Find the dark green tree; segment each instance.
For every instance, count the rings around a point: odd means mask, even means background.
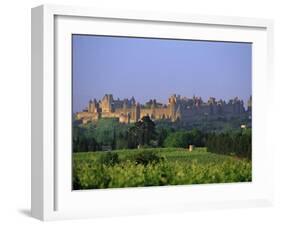
[[[152,140],[156,139],[156,135],[155,124],[150,118],[149,116],[144,116],[140,121],[136,122],[133,126],[129,128],[128,133],[128,147],[130,148],[134,148],[138,146],[139,145],[143,146],[145,145],[149,146],[150,145]]]
[[[155,129],[155,123],[151,120],[149,116],[145,116],[141,119],[140,123],[137,123],[139,134],[140,132],[140,137],[142,137],[142,142],[139,144],[146,145],[150,145],[150,141],[155,138],[156,134]]]

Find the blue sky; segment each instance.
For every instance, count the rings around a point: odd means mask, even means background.
[[[169,96],[175,93],[183,96],[192,97],[193,95],[201,96],[205,102],[210,96],[227,100],[236,96],[242,99],[246,102],[251,94],[251,77],[252,45],[248,43],[216,42],[204,41],[178,40],[121,37],[82,35],[73,35],[73,112],[81,111],[87,104],[90,98],[101,99],[105,93],[110,93],[114,95],[114,98],[129,98],[133,95],[138,102],[143,103],[151,99],[157,99],[159,102],[166,103]]]

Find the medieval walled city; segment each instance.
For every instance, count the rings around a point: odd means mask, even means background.
[[[138,103],[133,96],[129,99],[126,98],[122,100],[114,98],[112,94],[107,94],[100,100],[94,99],[90,100],[87,107],[81,112],[77,112],[75,115],[75,119],[80,121],[84,124],[96,121],[102,118],[117,118],[120,123],[133,123],[148,115],[153,120],[167,120],[172,122],[179,121],[186,122],[202,118],[202,117],[215,118],[219,116],[223,116],[227,118],[248,114],[250,118],[251,112],[252,98],[250,97],[245,108],[243,100],[236,97],[227,102],[224,100],[217,100],[213,97],[210,97],[207,102],[204,102],[201,97],[192,96],[192,98],[184,97],[174,94],[168,98],[167,104],[159,103],[156,99],[150,100],[144,104]]]

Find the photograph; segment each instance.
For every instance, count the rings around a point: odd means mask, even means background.
[[[72,179],[72,190],[165,186],[230,183],[252,183],[252,42],[215,41],[168,38],[116,36],[77,34],[72,34]]]

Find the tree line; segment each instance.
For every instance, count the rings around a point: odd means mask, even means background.
[[[189,131],[183,130],[178,130],[173,128],[168,125],[161,125],[157,126],[150,118],[149,116],[144,116],[141,120],[133,124],[121,124],[117,121],[113,119],[103,119],[95,124],[90,124],[85,126],[73,125],[73,152],[79,152],[96,151],[103,150],[103,147],[110,147],[111,150],[118,149],[132,149],[140,147],[180,147],[185,148],[192,144],[198,146],[205,146],[206,139],[206,135],[198,130],[194,129]]]
[[[141,120],[133,124],[121,124],[117,121],[113,119],[101,119],[95,124],[89,124],[85,126],[73,125],[73,151],[78,152],[101,151],[101,150],[130,149],[150,147],[171,147],[188,148],[189,145],[194,145],[198,147],[207,147],[208,151],[219,154],[234,155],[239,157],[251,159],[251,129],[245,129],[238,131],[240,132],[211,133],[205,133],[197,129],[188,130],[176,129],[166,125],[157,125],[151,120],[149,116],[144,116]]]
[[[216,154],[233,155],[241,158],[245,158],[251,160],[252,158],[252,140],[251,129],[243,129],[242,131],[234,133],[225,133],[217,134],[213,133],[208,135],[208,140],[207,138],[206,146],[209,152],[218,153]]]

